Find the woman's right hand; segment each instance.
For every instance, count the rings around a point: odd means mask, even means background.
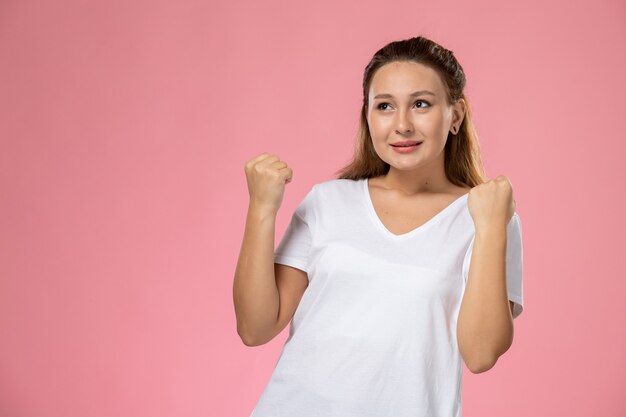
[[[293,173],[286,163],[280,160],[277,156],[267,153],[263,153],[246,162],[245,166],[245,170],[250,200],[250,205],[263,209],[270,210],[277,213],[282,203],[285,185],[291,181]]]

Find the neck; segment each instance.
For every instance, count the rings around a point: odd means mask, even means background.
[[[437,160],[426,166],[420,167],[414,170],[401,170],[391,166],[389,171],[385,176],[381,178],[380,183],[383,187],[400,191],[407,195],[411,195],[421,193],[443,193],[450,189],[452,183],[446,178],[444,164]]]

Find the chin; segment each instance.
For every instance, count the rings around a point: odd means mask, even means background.
[[[391,168],[392,168],[399,171],[413,171],[423,166],[425,164],[422,162],[415,162],[417,163],[409,164],[392,164],[394,163],[389,164],[391,170]]]

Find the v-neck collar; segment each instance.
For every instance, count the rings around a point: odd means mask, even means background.
[[[467,199],[469,192],[464,194],[456,199],[430,219],[421,225],[405,233],[397,235],[391,232],[382,222],[375,210],[368,186],[369,178],[365,178],[362,182],[362,190],[370,218],[376,227],[384,235],[391,239],[402,240],[411,237],[423,230],[434,225],[438,222],[449,212],[455,207]]]

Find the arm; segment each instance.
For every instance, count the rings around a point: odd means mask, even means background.
[[[256,344],[259,339],[267,339],[267,334],[273,334],[278,315],[279,305],[279,295],[274,272],[274,261],[273,256],[276,213],[250,203],[248,210],[243,240],[234,278],[233,291],[233,297],[237,321],[237,331],[246,345],[251,346]]]
[[[282,201],[286,183],[292,180],[292,171],[287,164],[275,155],[263,153],[246,162],[245,169],[250,198],[243,240],[235,273],[233,288],[233,295],[237,324],[237,332],[246,346],[254,346],[265,343],[281,332],[291,318],[308,283],[308,277],[306,272],[287,266],[274,263],[274,241],[276,216]],[[294,256],[301,257],[304,244],[298,241],[293,250]],[[288,231],[298,230],[294,224],[294,219],[299,218],[294,213]],[[284,238],[281,245],[285,246],[287,242]]]
[[[457,325],[457,338],[461,354],[469,369],[474,373],[484,372],[493,367],[499,356],[506,352],[512,344],[514,329],[512,315],[513,303],[508,301],[506,282],[506,225],[493,223],[486,227],[476,230],[474,245],[467,284],[461,305]]]

